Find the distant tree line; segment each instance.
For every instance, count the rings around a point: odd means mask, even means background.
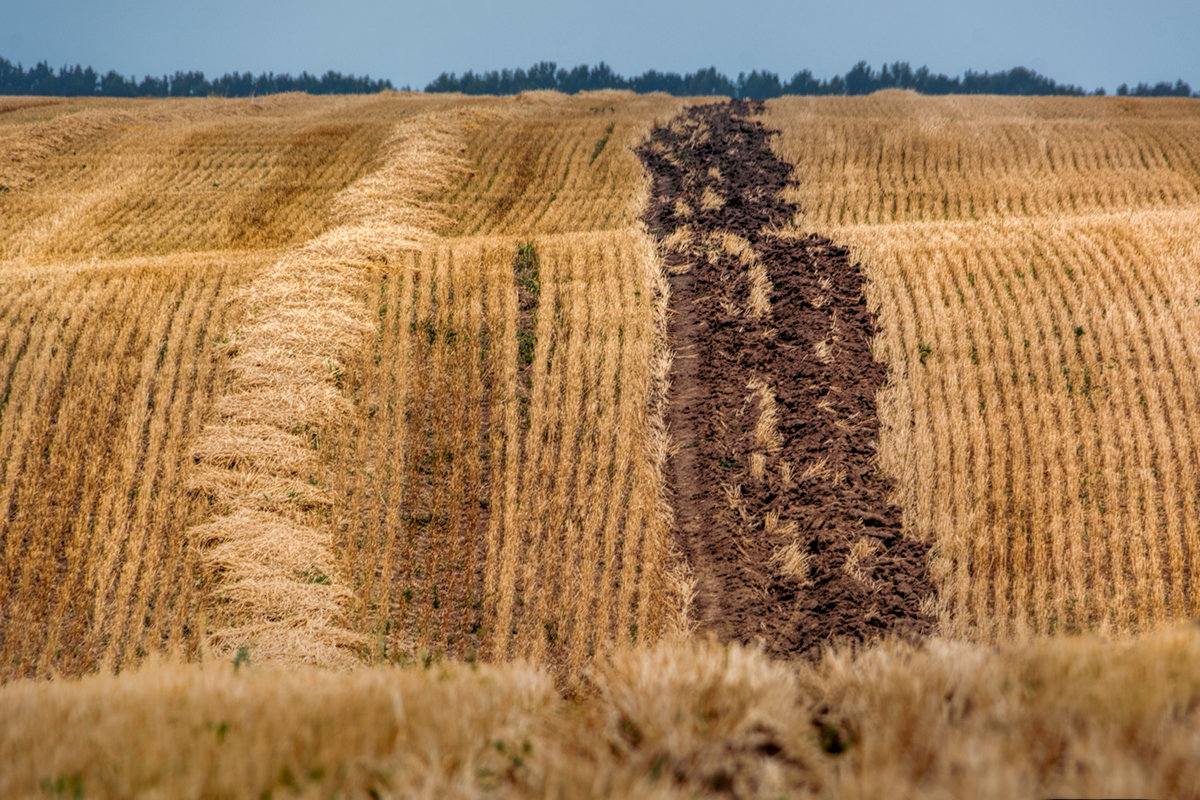
[[[878,71],[862,60],[844,74],[821,80],[805,69],[784,80],[775,72],[756,70],[738,75],[735,81],[711,67],[684,74],[651,70],[627,79],[603,62],[595,66],[581,65],[567,69],[545,60],[527,69],[508,69],[458,74],[444,72],[425,87],[425,92],[507,95],[544,88],[570,94],[588,90],[623,89],[639,93],[662,92],[678,96],[722,96],[763,99],[787,95],[861,95],[888,88],[910,89],[923,94],[1083,95],[1088,93],[1078,86],[1061,84],[1024,66],[994,73],[972,71],[953,77],[903,62],[883,65]],[[290,92],[317,94],[362,94],[394,89],[392,81],[329,71],[319,77],[312,75],[229,73],[209,81],[201,71],[176,72],[170,76],[126,77],[112,70],[102,75],[90,67],[60,67],[56,72],[45,60],[27,69],[0,57],[0,95],[102,96],[111,97],[188,97],[207,96],[244,97]],[[1200,97],[1185,81],[1119,85],[1116,92],[1119,96],[1157,96]],[[1102,87],[1091,94],[1106,94]]]
[[[775,72],[757,70],[739,74],[735,81],[712,67],[683,75],[653,70],[627,79],[603,63],[590,67],[583,65],[567,70],[551,62],[540,62],[528,69],[507,69],[482,72],[443,73],[425,87],[425,92],[452,92],[505,95],[543,88],[568,93],[598,89],[626,89],[641,93],[658,91],[680,96],[719,95],[763,100],[784,95],[861,95],[888,88],[911,89],[923,94],[1083,95],[1088,93],[1080,87],[1062,84],[1021,66],[994,73],[969,71],[955,77],[933,72],[926,66],[914,69],[906,62],[885,64],[877,71],[862,60],[843,75],[821,80],[805,69],[785,81]],[[1194,96],[1189,85],[1181,80],[1174,84],[1160,83],[1153,86],[1142,83],[1131,89],[1123,83],[1117,94],[1137,96]],[[1104,95],[1102,87],[1092,94]]]
[[[292,92],[305,92],[311,94],[349,94],[376,93],[394,88],[390,80],[373,80],[368,76],[361,77],[329,71],[319,77],[303,72],[298,76],[269,73],[257,75],[233,72],[211,80],[199,71],[177,72],[170,76],[146,76],[140,80],[111,71],[101,75],[90,67],[61,67],[55,72],[45,60],[27,69],[0,57],[0,95],[98,96],[113,97],[193,97],[206,96],[243,97]]]
[[[613,89],[631,90],[638,93],[664,92],[679,96],[738,96],[738,85],[712,67],[683,75],[676,73],[651,70],[639,76],[626,78],[616,73],[604,61],[595,66],[580,65],[570,69],[560,68],[553,62],[542,61],[527,69],[507,69],[477,73],[469,70],[460,77],[452,73],[443,73],[424,88],[427,93],[456,92],[474,95],[506,95],[535,90],[554,90],[569,94],[590,90]]]
[[[1200,92],[1193,93],[1189,84],[1181,80],[1177,80],[1173,85],[1167,82],[1159,82],[1153,85],[1140,83],[1131,89],[1127,84],[1123,83],[1116,89],[1116,95],[1121,96],[1160,97],[1168,96],[1181,97],[1200,97]]]

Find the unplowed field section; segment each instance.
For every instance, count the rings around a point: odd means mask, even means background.
[[[224,507],[198,476],[194,446],[226,390],[228,353],[240,346],[245,308],[264,301],[260,290],[249,303],[247,287],[291,246],[321,233],[334,222],[333,198],[377,165],[377,150],[399,121],[444,100],[405,97],[317,98],[294,96],[249,100],[51,102],[2,115],[0,125],[0,680],[128,668],[154,653],[192,656],[203,649],[213,618],[193,528]],[[239,439],[225,453],[232,463],[251,459]],[[300,486],[316,491],[301,475]]]
[[[260,266],[251,258],[221,260],[186,256],[165,259],[141,259],[88,269],[44,269],[0,277],[0,678],[51,673],[78,674],[128,663],[152,651],[191,652],[195,646],[197,607],[193,566],[182,530],[204,513],[205,503],[190,493],[183,478],[189,465],[185,443],[198,431],[221,371],[211,356],[230,318],[229,299],[246,274]]]
[[[803,178],[784,195],[799,208],[792,235],[816,229],[847,245],[867,269],[867,296],[881,328],[875,354],[888,365],[889,381],[879,398],[881,468],[896,479],[906,529],[930,544],[940,633],[990,641],[1093,629],[1140,631],[1200,612],[1200,430],[1196,389],[1200,378],[1200,101],[1183,99],[927,97],[891,92],[863,98],[790,98],[768,103],[764,123],[781,132],[771,145]]]
[[[870,345],[877,328],[863,297],[863,275],[844,250],[823,238],[794,239],[776,236],[771,229],[788,222],[797,210],[781,198],[792,169],[770,152],[767,129],[744,118],[753,108],[743,103],[696,107],[654,133],[641,153],[653,177],[653,197],[646,216],[671,273],[671,337],[676,353],[668,418],[675,445],[668,472],[674,493],[679,541],[697,575],[697,621],[723,638],[744,641],[759,639],[777,655],[810,651],[834,639],[867,640],[885,632],[919,634],[931,628],[927,546],[902,535],[899,510],[886,500],[892,487],[872,463],[878,431],[874,397],[886,374],[872,358]]]

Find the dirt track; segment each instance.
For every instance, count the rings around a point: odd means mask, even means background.
[[[777,655],[803,654],[834,640],[866,641],[888,632],[917,636],[931,631],[932,619],[921,611],[922,600],[933,594],[926,567],[928,546],[902,535],[899,509],[886,502],[891,485],[872,463],[878,434],[874,397],[885,379],[885,367],[871,358],[870,342],[877,329],[862,294],[864,276],[844,250],[823,237],[783,238],[770,232],[790,220],[797,209],[779,196],[791,178],[791,167],[773,156],[765,127],[746,118],[755,107],[739,101],[695,107],[653,134],[640,153],[655,182],[646,218],[671,273],[671,338],[676,354],[668,416],[675,449],[668,469],[675,500],[678,542],[697,576],[697,620],[724,640],[755,641]],[[760,386],[775,397],[777,443],[764,447],[760,418],[769,405]],[[769,309],[753,291],[756,271],[770,280]]]

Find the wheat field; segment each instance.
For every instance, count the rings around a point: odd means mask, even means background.
[[[192,449],[228,376],[223,351],[237,338],[246,288],[288,249],[326,227],[332,197],[371,168],[373,153],[401,117],[418,112],[421,105],[361,99],[326,102],[291,96],[260,101],[114,104],[108,102],[15,104],[0,126],[0,283],[3,287],[0,496],[4,575],[0,588],[0,654],[3,676],[83,673],[135,664],[152,651],[194,655],[203,644],[207,603],[199,554],[187,532],[211,513],[211,500],[197,490]]]
[[[1200,109],[1191,102],[1148,102],[1130,99],[924,98],[901,92],[841,101],[790,99],[771,102],[764,119],[780,131],[774,147],[798,169],[796,229],[819,231],[849,245],[866,267],[880,326],[875,355],[889,364],[889,385],[879,398],[881,467],[899,479],[898,498],[909,530],[932,543],[942,632],[990,641],[1066,631],[1134,632],[1195,615],[1200,604],[1200,530],[1196,386],[1200,384],[1200,358],[1195,333],[1200,322]]]
[[[796,178],[785,194],[802,212],[774,237],[828,236],[860,259],[878,326],[873,353],[887,366],[875,467],[893,482],[905,534],[929,545],[934,637],[833,649],[793,662],[696,634],[695,576],[679,545],[669,464],[684,444],[667,424],[676,356],[689,344],[671,340],[670,268],[643,220],[654,187],[634,151],[689,106],[708,101],[612,92],[496,98],[390,93],[367,97],[146,100],[0,99],[0,794],[7,796],[905,797],[1118,795],[1200,797],[1200,642],[1195,627],[1200,546],[1195,385],[1200,381],[1200,104],[1173,100],[951,97],[780,98],[757,113]],[[758,415],[749,477],[807,418],[757,382],[742,404]],[[704,240],[747,268],[747,320],[769,320],[789,303],[742,236]],[[823,340],[820,363],[838,359],[838,339]],[[734,201],[709,192],[696,213]]]
[[[508,103],[388,95],[364,99],[269,98],[261,101],[132,104],[131,108],[15,106],[5,132],[3,271],[6,294],[4,462],[4,624],[0,639],[6,675],[73,674],[132,665],[154,651],[347,666],[384,659],[524,657],[578,672],[591,656],[620,642],[649,641],[682,622],[661,469],[667,446],[659,412],[669,360],[662,332],[665,299],[654,249],[638,222],[646,191],[632,147],[679,107],[679,101],[601,93],[575,99],[536,93]]]

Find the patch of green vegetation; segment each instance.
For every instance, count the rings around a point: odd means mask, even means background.
[[[519,244],[514,264],[514,274],[519,287],[532,298],[540,297],[541,286],[540,279],[540,264],[538,255],[532,241]]]
[[[42,787],[43,791],[56,797],[68,797],[76,799],[84,797],[83,781],[80,773],[76,772],[68,775],[59,775],[52,779],[46,778],[42,780]]]
[[[932,344],[929,342],[921,342],[919,345],[919,359],[921,364],[925,364],[926,360],[932,353]]]
[[[251,663],[250,652],[251,647],[248,643],[239,647],[233,660],[233,664],[235,671],[244,666],[249,667]]]
[[[532,364],[536,342],[536,334],[531,330],[526,330],[522,329],[517,332],[518,350],[518,356],[521,363],[527,366]]]
[[[329,576],[317,569],[305,570],[299,573],[298,577],[305,582],[315,584],[328,585],[332,582]]]
[[[825,720],[814,720],[813,724],[817,729],[818,742],[823,751],[832,755],[839,755],[847,751],[854,744],[854,737],[852,733],[843,731],[838,727]]]
[[[604,135],[596,144],[590,159],[589,164],[594,163],[604,150],[611,137],[614,130],[614,124],[610,123],[607,128]]]

